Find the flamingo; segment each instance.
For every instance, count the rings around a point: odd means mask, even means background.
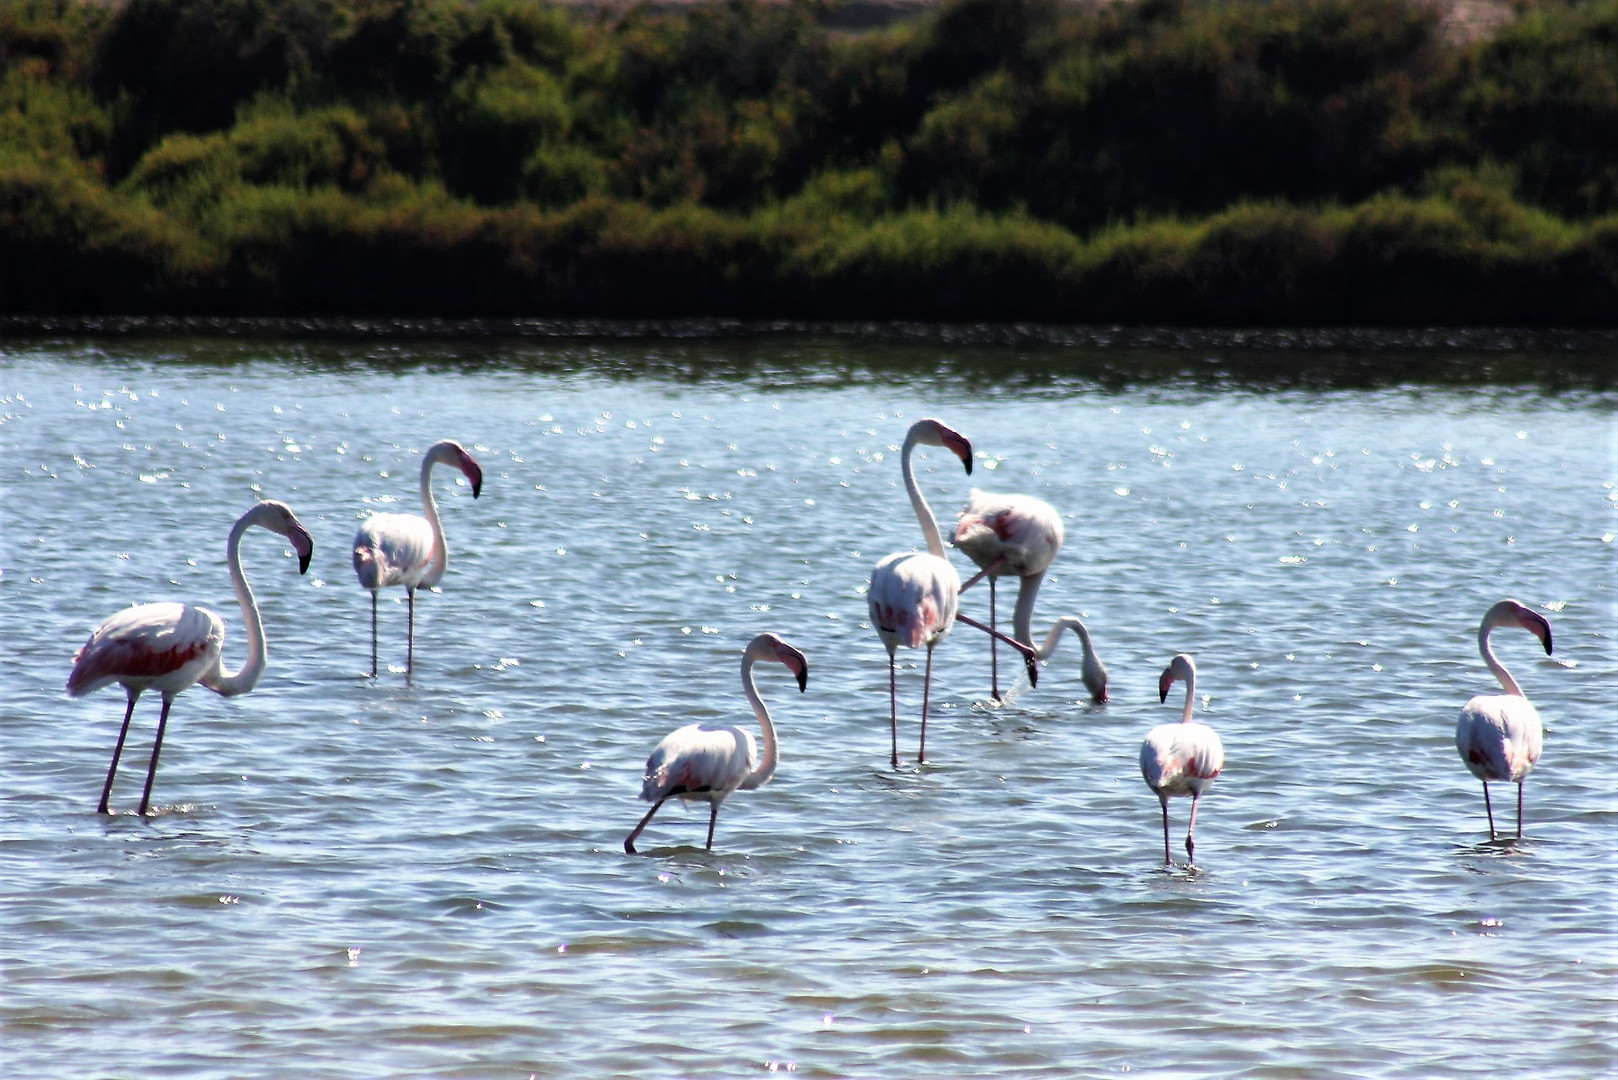
[[[1077,616],[1064,616],[1057,619],[1048,632],[1044,641],[1035,654],[1040,661],[1048,660],[1054,654],[1064,629],[1071,629],[1079,639],[1083,652],[1081,679],[1095,704],[1105,704],[1108,700],[1108,672],[1095,650],[1087,626]],[[1023,625],[1022,599],[1019,595],[1018,614],[1018,624]],[[1032,640],[1025,630],[1019,630],[1015,636],[1020,640]]]
[[[897,743],[896,648],[901,646],[927,649],[918,762],[925,763],[925,732],[930,699],[930,684],[933,650],[957,620],[989,633],[1022,651],[1031,683],[1037,684],[1037,668],[1033,649],[958,613],[958,596],[962,586],[958,573],[945,556],[938,524],[915,479],[912,462],[914,447],[919,444],[945,447],[961,459],[969,476],[972,468],[972,449],[968,440],[936,419],[921,419],[911,425],[903,445],[901,467],[906,490],[927,542],[927,552],[903,552],[886,555],[874,568],[867,592],[869,616],[886,648],[889,657],[890,689],[891,763],[898,768]]]
[[[1491,632],[1497,626],[1518,626],[1531,632],[1540,640],[1547,655],[1552,654],[1552,635],[1548,620],[1514,600],[1504,599],[1492,606],[1483,618],[1478,631],[1478,643],[1483,659],[1505,690],[1504,694],[1474,696],[1462,708],[1456,728],[1456,750],[1472,774],[1482,781],[1491,840],[1497,839],[1487,785],[1491,781],[1516,783],[1518,788],[1517,811],[1517,837],[1522,836],[1522,792],[1524,779],[1532,771],[1541,753],[1543,739],[1541,718],[1506,668],[1496,659],[1488,641]]]
[[[258,526],[287,537],[299,557],[299,574],[306,572],[312,553],[311,535],[284,503],[264,500],[237,519],[227,541],[227,563],[248,636],[249,649],[246,664],[234,673],[223,669],[222,652],[226,630],[223,618],[207,608],[170,602],[135,605],[103,620],[75,656],[66,688],[70,697],[81,697],[116,681],[127,693],[127,707],[97,811],[106,815],[112,786],[138,697],[149,688],[162,694],[162,706],[139,812],[146,816],[166,726],[174,696],[197,682],[227,698],[252,691],[267,667],[266,645],[259,608],[241,567],[240,541],[247,528]]]
[[[1000,576],[1015,575],[1020,579],[1013,635],[1025,644],[1033,645],[1031,626],[1034,603],[1047,570],[1063,544],[1064,530],[1059,514],[1050,504],[1033,496],[992,494],[975,488],[970,491],[967,505],[959,514],[953,543],[978,565],[981,571],[962,588],[968,588],[987,575],[990,589],[991,628],[997,626],[996,583]],[[998,679],[997,641],[991,636],[991,674],[993,699],[1001,700]]]
[[[481,493],[482,469],[459,443],[445,439],[428,448],[420,470],[420,490],[425,516],[397,513],[375,513],[358,529],[353,546],[353,563],[361,586],[371,592],[371,678],[377,676],[377,601],[379,589],[402,584],[406,590],[409,610],[408,625],[407,677],[413,670],[413,597],[418,586],[436,586],[447,566],[447,547],[431,485],[431,467],[440,463],[457,466],[470,482],[474,499]]]
[[[771,632],[757,635],[744,650],[741,667],[742,686],[760,724],[764,740],[764,759],[759,763],[753,734],[731,725],[698,723],[680,727],[662,739],[648,759],[640,798],[654,804],[623,843],[627,854],[636,854],[635,842],[664,802],[673,797],[711,804],[706,849],[711,851],[715,825],[721,803],[735,790],[754,790],[768,783],[777,768],[779,755],[775,727],[754,683],[753,668],[758,659],[780,662],[795,674],[801,692],[807,687],[808,663],[804,654]]]
[[[1190,794],[1193,800],[1186,840],[1188,866],[1194,864],[1194,827],[1201,793],[1220,775],[1224,761],[1224,752],[1218,736],[1209,726],[1193,720],[1196,671],[1190,655],[1177,654],[1161,674],[1159,682],[1160,701],[1165,701],[1173,681],[1182,680],[1186,685],[1186,696],[1181,722],[1156,726],[1149,732],[1140,749],[1140,767],[1146,783],[1160,799],[1163,819],[1165,864],[1172,865],[1169,843],[1168,798]]]

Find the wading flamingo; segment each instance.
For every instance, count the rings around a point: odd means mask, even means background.
[[[989,577],[991,628],[997,629],[996,581],[1002,576],[1016,576],[1020,579],[1013,636],[1027,645],[1033,645],[1031,626],[1034,603],[1047,569],[1060,549],[1065,535],[1059,514],[1049,503],[1031,496],[995,494],[972,488],[967,505],[960,513],[953,544],[968,555],[981,570],[962,588],[968,588],[983,576]],[[993,699],[1001,700],[998,679],[997,639],[991,637],[991,680]]]
[[[242,536],[249,527],[258,526],[287,537],[298,556],[300,575],[306,571],[312,552],[312,537],[284,503],[268,501],[258,503],[236,521],[227,538],[227,563],[248,636],[248,659],[236,673],[224,670],[221,655],[227,628],[220,616],[205,608],[171,602],[136,605],[102,621],[76,655],[66,687],[71,697],[80,697],[115,682],[125,687],[128,703],[97,811],[107,814],[109,798],[137,699],[146,689],[156,689],[162,696],[161,711],[139,812],[146,815],[173,697],[196,682],[226,697],[245,694],[255,687],[267,666],[266,645],[259,608],[243,572],[239,550]]]
[[[806,688],[808,669],[806,656],[771,632],[756,636],[744,650],[741,668],[742,686],[763,731],[764,761],[758,762],[755,740],[749,731],[723,724],[689,724],[663,737],[648,759],[640,798],[654,804],[624,841],[625,853],[636,854],[635,842],[664,802],[675,797],[690,801],[708,801],[711,810],[705,849],[711,850],[719,806],[733,791],[757,789],[770,781],[778,765],[778,741],[771,717],[757,690],[752,671],[757,660],[779,661],[795,674],[801,693]]]
[[[927,649],[918,762],[925,763],[925,739],[933,649],[946,636],[956,619],[1006,641],[1023,653],[1031,683],[1037,684],[1037,665],[1032,648],[957,613],[960,577],[946,557],[937,522],[915,479],[912,462],[915,445],[944,446],[961,459],[969,476],[972,468],[972,449],[967,439],[935,419],[921,419],[911,425],[902,449],[901,468],[906,490],[925,537],[928,552],[903,552],[886,555],[873,570],[867,593],[869,616],[888,652],[890,676],[890,724],[892,736],[891,766],[898,768],[897,731],[896,650],[898,646]]]
[[[1196,671],[1190,655],[1177,654],[1161,674],[1159,682],[1160,701],[1165,701],[1173,681],[1182,680],[1186,683],[1186,696],[1181,722],[1159,725],[1149,732],[1140,749],[1140,767],[1146,783],[1160,799],[1163,821],[1165,864],[1172,864],[1169,842],[1168,798],[1190,794],[1193,800],[1186,840],[1188,865],[1194,865],[1194,828],[1201,793],[1217,778],[1223,767],[1224,753],[1218,735],[1207,725],[1193,720]]]
[[[1478,643],[1483,659],[1505,690],[1504,694],[1472,697],[1461,710],[1455,734],[1458,753],[1472,774],[1482,780],[1491,841],[1497,838],[1488,791],[1489,781],[1517,783],[1517,837],[1522,838],[1522,783],[1541,755],[1543,734],[1540,717],[1507,669],[1495,658],[1488,639],[1496,626],[1517,626],[1530,631],[1540,640],[1547,655],[1552,654],[1552,633],[1546,618],[1508,598],[1495,604],[1484,616],[1478,631]]]
[[[413,671],[413,597],[418,586],[436,586],[447,566],[447,548],[430,480],[432,467],[439,463],[457,466],[469,481],[474,499],[481,493],[482,469],[459,443],[445,439],[428,448],[420,470],[420,490],[425,516],[399,513],[377,513],[364,520],[353,543],[353,562],[360,585],[371,592],[371,678],[377,676],[377,601],[379,589],[402,584],[407,591],[408,615],[407,678]]]
[[[1040,661],[1049,660],[1057,649],[1063,629],[1071,629],[1079,639],[1083,652],[1081,678],[1094,703],[1101,704],[1108,702],[1108,672],[1095,650],[1088,629],[1077,616],[1063,616],[1056,620],[1036,654]],[[1020,594],[1018,606],[1016,637],[1020,640],[1031,640]]]

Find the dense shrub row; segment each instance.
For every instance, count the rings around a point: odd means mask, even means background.
[[[589,13],[518,0],[9,0],[0,7],[0,310],[45,313],[139,312],[733,315],[1102,321],[1614,323],[1618,305],[1618,2],[1529,4],[1492,38],[1446,44],[1433,5],[1402,0],[1277,0],[1248,4],[1160,0],[1081,7],[1049,0],[956,0],[918,21],[856,36],[829,31],[807,1]]]

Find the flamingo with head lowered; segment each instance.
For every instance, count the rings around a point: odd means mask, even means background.
[[[413,597],[418,586],[432,587],[438,583],[447,567],[447,547],[431,485],[431,470],[436,463],[457,466],[469,481],[474,499],[480,494],[483,473],[479,465],[459,443],[445,439],[428,448],[420,470],[420,490],[425,516],[397,513],[377,513],[364,520],[353,543],[353,564],[361,586],[371,592],[371,677],[377,675],[377,600],[380,589],[401,584],[406,588],[408,607],[407,677],[413,670]]]
[[[1060,517],[1049,503],[1031,496],[994,494],[973,488],[970,492],[967,506],[959,514],[953,542],[981,569],[964,588],[987,576],[990,590],[990,627],[997,628],[997,580],[1004,575],[1019,577],[1018,610],[1030,625],[1034,602],[1046,571],[1063,544],[1064,532]],[[993,699],[1002,700],[998,680],[997,640],[991,637],[991,683]],[[1014,624],[1014,635],[1026,644],[1033,645],[1030,628]]]
[[[308,569],[313,543],[307,530],[284,503],[265,500],[237,519],[227,541],[227,564],[248,636],[248,659],[235,673],[225,670],[221,659],[226,627],[221,617],[209,609],[181,603],[153,603],[133,606],[102,621],[75,657],[66,688],[71,697],[80,697],[115,682],[123,686],[127,695],[126,711],[98,807],[99,813],[107,813],[111,791],[136,702],[144,691],[155,688],[162,696],[162,706],[139,812],[146,816],[173,697],[197,681],[225,697],[251,692],[267,667],[266,642],[257,602],[241,568],[240,541],[247,528],[257,526],[287,537],[298,556],[300,575]]]
[[[754,683],[753,668],[758,660],[778,661],[795,675],[801,692],[807,687],[808,663],[804,654],[771,632],[757,635],[744,650],[741,668],[742,686],[762,729],[765,755],[760,763],[752,733],[727,724],[690,724],[677,729],[661,740],[648,759],[640,798],[654,804],[624,841],[625,853],[636,854],[635,842],[660,807],[670,798],[709,802],[711,811],[705,848],[711,850],[719,806],[733,791],[757,789],[769,782],[777,768],[779,757],[776,729]]]
[[[1522,838],[1522,782],[1535,765],[1542,751],[1543,733],[1540,717],[1508,670],[1495,657],[1488,641],[1494,627],[1515,626],[1528,630],[1540,640],[1547,655],[1552,654],[1552,635],[1548,620],[1514,600],[1505,599],[1492,606],[1484,616],[1478,631],[1478,644],[1483,659],[1505,690],[1505,694],[1473,696],[1462,709],[1456,728],[1456,750],[1471,773],[1482,781],[1491,840],[1497,838],[1488,791],[1488,782],[1509,782],[1517,784],[1517,837]]]
[[[921,419],[911,425],[902,449],[901,468],[906,490],[927,542],[927,552],[901,552],[888,555],[874,567],[867,593],[869,616],[888,652],[890,675],[890,724],[892,736],[891,763],[898,768],[897,731],[896,651],[899,646],[927,649],[918,762],[925,763],[925,740],[933,651],[957,620],[988,632],[1018,649],[1023,654],[1031,683],[1038,684],[1034,649],[958,613],[958,598],[962,585],[957,571],[946,557],[937,522],[915,479],[911,455],[918,444],[944,447],[960,458],[970,476],[972,465],[972,445],[961,435],[935,419]]]
[[[1159,798],[1162,808],[1165,864],[1172,864],[1169,842],[1168,798],[1190,794],[1192,798],[1192,809],[1185,843],[1189,865],[1194,864],[1194,827],[1201,794],[1220,775],[1224,762],[1224,752],[1218,735],[1207,725],[1193,720],[1196,671],[1190,655],[1177,654],[1159,678],[1160,701],[1164,701],[1173,682],[1180,680],[1186,683],[1186,696],[1181,722],[1156,726],[1149,732],[1140,749],[1140,768],[1146,783]]]

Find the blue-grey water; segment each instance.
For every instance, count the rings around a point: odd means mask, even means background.
[[[1158,349],[864,340],[824,339],[347,340],[34,337],[0,343],[0,1076],[144,1078],[658,1076],[1229,1076],[1275,1078],[1613,1075],[1618,1035],[1618,389],[1587,356]],[[937,652],[928,768],[889,769],[886,654],[866,619],[863,587],[877,558],[921,543],[899,479],[898,446],[912,419],[938,415],[974,442],[974,476],[938,450],[917,455],[924,492],[947,522],[972,486],[1041,495],[1063,512],[1068,540],[1041,594],[1038,623],[1082,615],[1112,673],[1112,703],[1088,705],[1070,637],[1031,688],[991,706],[985,639],[960,625]],[[243,549],[269,637],[270,668],[252,695],[227,700],[194,686],[175,703],[149,821],[134,816],[158,702],[143,698],[108,819],[94,812],[124,703],[117,687],[74,701],[62,689],[74,652],[97,622],[131,602],[189,599],[225,615],[231,666],[245,651],[223,555],[229,524],[258,498],[285,499],[315,536],[305,578],[280,537],[250,532]],[[663,734],[694,719],[752,723],[737,677],[741,647],[760,630],[775,630],[810,657],[808,692],[770,664],[758,673],[783,741],[775,781],[724,804],[713,853],[702,851],[707,808],[669,804],[628,857],[644,757]],[[1509,595],[1547,615],[1554,657],[1523,632],[1497,631],[1497,649],[1546,720],[1545,754],[1527,785],[1525,839],[1489,843],[1481,794],[1452,745],[1460,704],[1494,686],[1474,642],[1483,610]],[[481,499],[450,471],[436,474],[451,556],[441,590],[418,597],[416,673],[406,682],[403,592],[384,594],[381,679],[367,680],[369,603],[350,569],[349,540],[371,510],[414,510],[420,453],[437,438],[460,439],[484,465]],[[1160,705],[1156,676],[1179,650],[1198,660],[1198,715],[1221,733],[1228,763],[1198,815],[1198,871],[1163,868],[1159,811],[1135,764],[1142,735],[1178,715],[1180,687]],[[900,674],[902,755],[913,762],[921,673],[910,653]],[[1496,787],[1496,818],[1511,821],[1514,792]],[[964,594],[962,612],[986,616],[983,588]],[[1177,857],[1189,806],[1173,803]]]

